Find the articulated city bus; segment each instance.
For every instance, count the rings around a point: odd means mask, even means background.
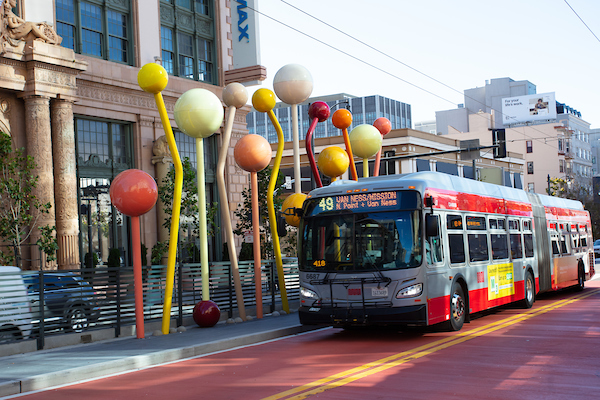
[[[451,330],[459,330],[470,314],[508,303],[521,302],[525,308],[531,307],[538,293],[573,286],[583,290],[585,281],[594,275],[594,265],[590,216],[579,201],[529,193],[525,191],[434,172],[416,173],[367,178],[356,181],[342,180],[312,191],[303,205],[299,236],[300,301],[299,320],[304,324],[324,324],[344,327],[374,325],[424,326],[443,323]]]

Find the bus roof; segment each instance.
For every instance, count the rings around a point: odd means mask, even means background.
[[[502,199],[518,202],[531,203],[527,192],[523,190],[474,180],[438,172],[428,171],[417,172],[397,175],[389,175],[376,177],[362,178],[357,181],[351,180],[339,180],[326,187],[316,189],[310,192],[310,197],[319,197],[344,194],[357,190],[379,191],[388,190],[408,189],[410,185],[423,192],[428,188],[452,191]],[[536,194],[544,207],[555,207],[579,210],[583,210],[583,205],[579,201],[544,195]]]

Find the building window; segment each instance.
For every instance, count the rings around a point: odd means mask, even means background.
[[[75,118],[76,151],[77,157],[77,172],[79,179],[78,197],[80,208],[80,248],[81,254],[88,255],[83,257],[83,262],[90,257],[89,252],[98,254],[101,263],[105,263],[108,259],[109,249],[113,248],[120,249],[124,265],[131,265],[131,253],[128,247],[129,230],[127,221],[119,211],[112,206],[109,191],[111,182],[120,172],[133,167],[133,156],[131,130],[130,124],[113,121]]]
[[[161,44],[163,65],[169,74],[212,84],[218,84],[215,68],[215,51],[214,22],[212,16],[212,0],[161,0]]]
[[[532,153],[533,149],[532,151],[532,142],[533,141],[529,140],[527,141],[526,142],[526,152],[528,153]]]
[[[106,0],[55,0],[56,5],[57,33],[63,37],[62,46],[73,50],[79,54],[88,55],[112,61],[128,64],[132,64],[130,21],[131,16],[129,0],[117,2]]]
[[[528,183],[528,189],[527,187],[528,192],[533,193],[535,192],[534,183]]]
[[[527,172],[528,174],[532,174],[534,173],[533,162],[527,162]]]

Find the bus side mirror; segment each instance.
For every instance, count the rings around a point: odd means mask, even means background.
[[[438,219],[439,219],[437,215],[427,214],[425,220],[426,235],[429,239],[429,237],[434,237],[439,236],[439,228]]]

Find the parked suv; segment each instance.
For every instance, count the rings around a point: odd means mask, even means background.
[[[32,329],[32,315],[30,302],[30,298],[21,275],[21,271],[18,267],[10,266],[0,266],[0,342],[11,341],[17,339],[28,339]]]
[[[52,273],[43,273],[43,280],[44,324],[50,329],[62,328],[69,332],[81,332],[88,328],[90,323],[98,319],[100,310],[96,294],[92,286],[73,273]],[[24,280],[33,301],[32,309],[36,320],[40,320],[41,316],[39,305],[40,272],[24,275]]]
[[[595,261],[595,263],[599,263],[600,261],[600,239],[598,239],[594,241],[593,246]]]

